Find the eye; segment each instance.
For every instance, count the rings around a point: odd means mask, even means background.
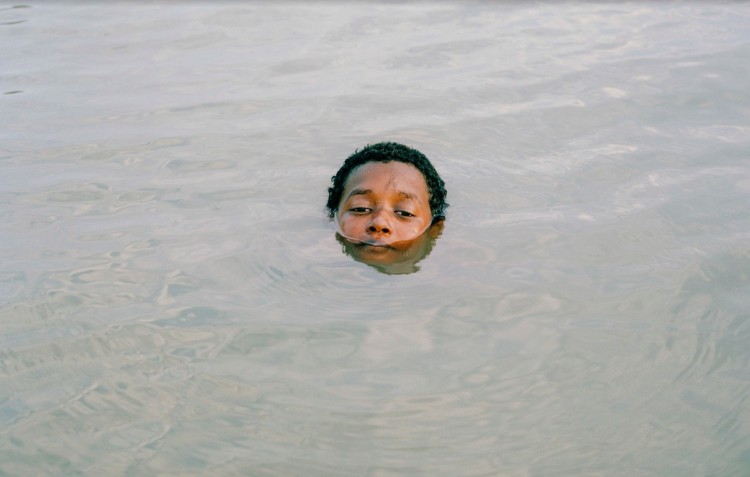
[[[371,209],[366,207],[353,207],[348,210],[356,214],[362,214],[371,211]]]
[[[414,217],[415,215],[407,211],[403,210],[399,210],[395,211],[396,214],[402,217]]]

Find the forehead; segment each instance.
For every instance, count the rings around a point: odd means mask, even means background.
[[[394,161],[386,163],[378,162],[369,162],[355,168],[347,180],[343,195],[347,195],[354,188],[360,189],[364,188],[368,189],[385,191],[392,190],[422,196],[426,199],[428,195],[427,185],[424,177],[418,169],[410,164]]]

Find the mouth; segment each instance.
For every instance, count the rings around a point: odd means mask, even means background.
[[[392,250],[395,248],[388,244],[380,241],[372,240],[366,241],[360,241],[353,243],[354,246],[370,250],[382,249],[383,250]]]

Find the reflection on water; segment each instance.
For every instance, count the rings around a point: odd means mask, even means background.
[[[419,270],[418,263],[429,255],[435,245],[436,241],[442,233],[445,221],[441,220],[433,224],[416,238],[403,242],[397,242],[384,245],[373,245],[348,238],[343,236],[339,233],[335,234],[336,240],[342,245],[344,253],[358,261],[369,265],[381,272],[392,275],[413,273]]]
[[[171,4],[99,6],[87,2],[27,4],[0,8],[0,43],[3,55],[0,134],[0,474],[5,475],[716,475],[746,475],[750,467],[750,292],[747,198],[750,188],[747,74],[749,5],[741,4],[634,4],[312,5]],[[395,270],[355,262],[367,258],[333,235],[320,205],[333,167],[356,146],[384,140],[413,145],[431,158],[451,189],[450,221],[435,247],[429,233]]]

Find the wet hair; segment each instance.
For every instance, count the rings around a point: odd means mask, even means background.
[[[380,162],[385,163],[394,161],[409,164],[418,169],[424,178],[427,186],[429,197],[429,202],[433,223],[445,217],[445,209],[449,204],[445,201],[447,193],[444,182],[426,156],[417,150],[395,142],[382,142],[366,146],[360,150],[356,151],[346,159],[336,175],[331,178],[332,185],[328,190],[328,200],[326,206],[330,217],[333,217],[338,208],[341,197],[347,181],[353,170],[362,165],[371,162]]]

